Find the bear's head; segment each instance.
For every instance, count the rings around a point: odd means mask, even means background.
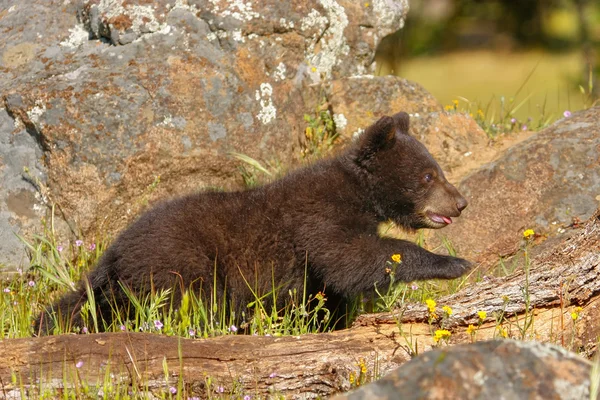
[[[391,117],[387,116],[380,119],[363,133],[350,153],[351,160],[358,169],[361,182],[367,191],[371,205],[381,220],[390,220],[409,229],[430,228],[441,228],[451,223],[453,217],[458,217],[467,205],[467,201],[446,179],[440,167],[424,145],[408,134],[409,126],[409,115],[402,112]]]

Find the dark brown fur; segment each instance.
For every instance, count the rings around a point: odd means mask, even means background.
[[[446,180],[439,166],[422,144],[408,134],[408,114],[400,113],[390,117],[384,117],[368,128],[355,144],[336,158],[323,160],[256,189],[233,192],[205,192],[188,195],[159,205],[144,214],[121,234],[108,249],[88,277],[101,315],[110,321],[111,309],[106,297],[123,305],[126,301],[118,282],[144,294],[153,288],[192,287],[208,296],[212,291],[216,272],[216,291],[221,297],[224,291],[229,304],[242,308],[255,299],[242,276],[264,295],[273,289],[273,279],[283,300],[291,288],[304,289],[305,275],[309,294],[324,291],[329,299],[327,306],[340,305],[342,309],[349,299],[389,282],[388,263],[392,254],[401,253],[402,261],[396,272],[396,279],[404,281],[459,277],[469,270],[471,263],[459,258],[433,254],[407,241],[383,238],[378,235],[378,224],[389,219],[409,229],[440,228],[446,224],[431,220],[431,213],[456,218],[466,206],[466,200]],[[74,325],[80,325],[79,308],[87,297],[82,284],[80,291],[67,294],[52,308],[63,316],[70,315]],[[48,315],[44,313],[36,323],[41,332],[48,330]]]

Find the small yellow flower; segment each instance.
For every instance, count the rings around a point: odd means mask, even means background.
[[[466,330],[467,334],[472,335],[477,331],[477,329],[474,325],[470,324]]]
[[[579,319],[580,313],[582,311],[582,307],[575,307],[572,313],[571,312],[571,317],[573,321],[575,321]]]
[[[357,365],[360,369],[361,373],[365,374],[367,372],[367,368],[365,362],[365,360],[361,358],[357,364]]]
[[[503,338],[507,338],[508,336],[508,332],[504,327],[500,326],[498,326],[498,332]]]
[[[370,3],[366,2],[365,4],[364,2],[364,7],[366,8],[370,6]]]
[[[451,316],[453,312],[452,308],[448,306],[443,306],[442,309],[448,316]]]
[[[352,385],[355,381],[354,373],[352,372],[351,371],[349,378],[350,385],[351,383]]]
[[[317,71],[317,68],[316,67],[312,67],[311,70],[313,73]]]
[[[485,311],[478,311],[477,313],[479,318],[481,321],[485,320],[487,316],[487,312]]]
[[[391,257],[392,260],[396,263],[400,263],[402,260],[401,254],[393,254]]]
[[[523,232],[523,236],[525,239],[529,239],[531,237],[535,235],[535,233],[533,229],[528,229]]]
[[[572,320],[575,321],[579,318],[579,315],[577,313],[573,312],[572,311],[571,316]]]
[[[451,105],[447,105],[443,108],[447,111],[450,111],[454,109],[455,108]]]
[[[435,313],[436,307],[436,302],[432,299],[426,299],[426,304],[430,313]]]
[[[459,102],[459,101],[455,99],[453,100],[452,101],[452,102],[456,108],[458,106]]]
[[[305,135],[307,139],[311,139],[313,135],[313,131],[311,127],[306,127],[305,134]]]
[[[484,114],[482,110],[480,109],[478,109],[477,114],[479,117],[483,118],[484,116]]]
[[[441,339],[445,339],[446,340],[450,338],[451,334],[451,332],[447,330],[443,329],[439,329],[441,330],[436,330],[434,334],[434,340],[436,343],[440,341]]]

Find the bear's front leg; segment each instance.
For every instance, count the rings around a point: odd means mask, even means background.
[[[330,242],[327,247],[316,248],[309,252],[308,257],[313,273],[323,281],[324,286],[347,298],[354,296],[373,289],[376,284],[379,288],[389,283],[391,269],[395,266],[395,280],[406,282],[431,279],[451,279],[460,277],[471,269],[472,265],[469,261],[456,257],[434,254],[408,241],[384,238],[373,235],[368,235],[337,242],[333,246]],[[401,261],[396,265],[394,259]]]

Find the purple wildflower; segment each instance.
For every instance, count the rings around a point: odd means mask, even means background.
[[[75,366],[77,367],[75,368],[81,368],[83,365],[83,361],[78,361]]]
[[[251,396],[249,395],[245,395],[243,398],[243,400],[251,400]]]
[[[89,251],[94,251],[96,249],[96,245],[97,244],[93,243],[89,246]]]
[[[417,284],[415,283],[414,282],[411,286],[412,291],[413,290],[417,290],[419,288]]]
[[[76,246],[79,247],[83,245],[83,241],[78,239],[78,240],[75,241]]]
[[[275,372],[274,372],[270,374],[269,377],[270,378],[275,378],[277,376]]]
[[[188,332],[189,336],[193,337],[197,334],[196,333],[194,329],[190,329]]]
[[[84,326],[82,329],[82,333],[87,334],[88,332],[88,328]]]
[[[510,122],[512,123],[510,124],[515,124],[517,122],[516,118],[511,118]]]
[[[527,125],[523,125],[522,128],[523,131],[526,131],[528,129]]]
[[[35,286],[35,282],[32,280],[28,282],[28,284],[30,287],[34,287]]]
[[[224,388],[223,386],[219,386],[217,390],[219,394],[220,393],[224,393]]]
[[[10,288],[7,287],[6,289],[5,287],[3,291],[6,293],[10,293],[11,292]]]
[[[154,323],[154,325],[157,330],[161,330],[164,325],[163,324],[160,320],[155,320]]]
[[[126,326],[125,325],[121,325],[120,328],[121,331],[126,331]]]
[[[63,250],[64,249],[62,245],[58,245],[56,248],[58,252],[62,252]]]
[[[565,110],[563,114],[565,118],[567,118],[571,117],[572,113],[569,110]]]
[[[174,387],[170,387],[169,390],[171,394],[175,394],[177,393],[177,389]]]
[[[235,331],[236,333],[238,329],[235,325],[231,325],[231,327],[229,329],[230,331],[235,333]]]

